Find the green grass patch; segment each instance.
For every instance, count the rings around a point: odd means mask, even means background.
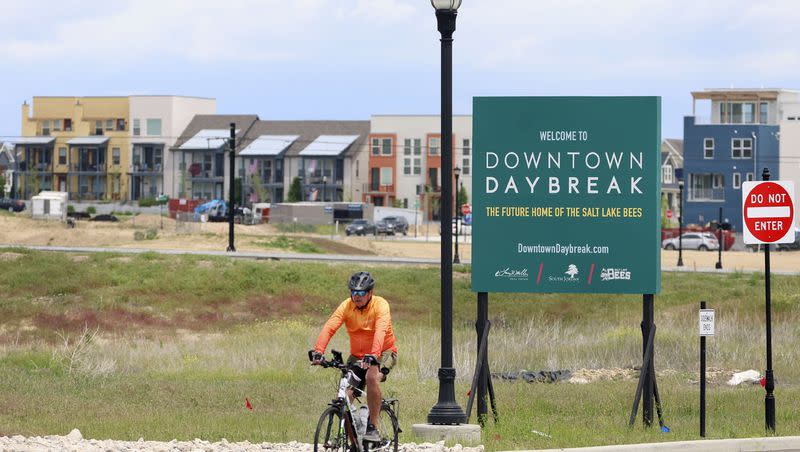
[[[62,435],[77,427],[87,438],[204,440],[310,442],[318,416],[336,392],[337,372],[308,366],[306,353],[330,313],[347,296],[346,279],[364,265],[234,260],[226,257],[99,253],[79,261],[69,254],[8,250],[24,255],[0,271],[2,333],[0,337],[0,429],[2,434]],[[708,366],[727,370],[764,369],[763,275],[664,273],[662,293],[656,296],[656,366],[669,434],[626,424],[637,381],[620,378],[583,385],[494,380],[501,423],[489,422],[482,436],[487,450],[531,449],[698,439],[698,362],[697,309],[704,298],[717,313],[717,335],[708,340]],[[641,364],[641,296],[627,295],[490,294],[491,327],[489,356],[492,372],[629,368]],[[439,270],[434,267],[396,267],[381,265],[370,268],[377,280],[376,292],[390,300],[400,355],[399,364],[383,387],[385,396],[399,398],[403,442],[420,442],[411,435],[411,424],[424,422],[438,395],[439,341]],[[792,402],[800,396],[800,360],[797,303],[800,292],[800,277],[773,276],[773,342],[779,434],[800,435],[800,414]],[[763,389],[756,385],[729,388],[722,383],[728,376],[709,383],[708,438],[763,436]],[[470,290],[469,266],[457,266],[453,287],[453,363],[457,373],[455,397],[464,409],[475,362],[475,294]],[[341,329],[328,347],[348,351],[347,334]],[[245,409],[245,397],[255,406],[252,411]]]
[[[274,249],[280,249],[300,253],[305,253],[320,254],[324,252],[321,249],[306,239],[289,237],[285,235],[281,235],[271,239],[262,241],[254,241],[253,244],[262,247]]]

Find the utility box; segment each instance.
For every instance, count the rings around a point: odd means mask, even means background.
[[[37,195],[32,197],[32,218],[37,219],[66,221],[67,213],[67,203],[68,195],[66,192],[42,191]]]

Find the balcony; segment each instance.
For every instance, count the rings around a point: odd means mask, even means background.
[[[28,166],[28,162],[22,161],[24,162],[20,162],[20,171],[30,173],[49,173],[53,171],[52,163],[40,162],[32,162]]]
[[[690,187],[688,191],[687,198],[689,202],[725,202],[725,188],[710,188]]]
[[[160,174],[162,171],[162,164],[137,164],[135,165],[131,165],[130,170],[130,174],[141,174],[145,175],[150,174]]]
[[[365,183],[363,186],[363,190],[365,194],[377,194],[381,193],[394,194],[395,192],[395,184],[375,184]]]
[[[96,164],[96,163],[81,162],[79,163],[73,164],[72,169],[73,172],[82,173],[86,173],[103,174],[107,172],[105,163]]]

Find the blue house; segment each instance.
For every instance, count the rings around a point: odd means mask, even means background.
[[[683,223],[703,225],[719,218],[722,207],[722,219],[731,223],[738,234],[742,232],[742,197],[741,186],[744,181],[760,180],[764,167],[769,168],[771,181],[781,179],[780,165],[779,127],[782,101],[794,101],[796,92],[776,89],[708,89],[691,93],[693,98],[693,115],[684,117],[684,185]],[[704,117],[695,116],[698,101],[710,107],[709,115]]]

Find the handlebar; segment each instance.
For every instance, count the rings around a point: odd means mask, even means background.
[[[344,369],[349,366],[344,362],[343,358],[342,353],[336,350],[330,350],[333,356],[333,360],[326,360],[324,355],[321,357],[319,365],[320,365],[324,368],[328,368],[333,367],[339,369]],[[313,362],[313,350],[309,350],[308,353],[309,360]]]

